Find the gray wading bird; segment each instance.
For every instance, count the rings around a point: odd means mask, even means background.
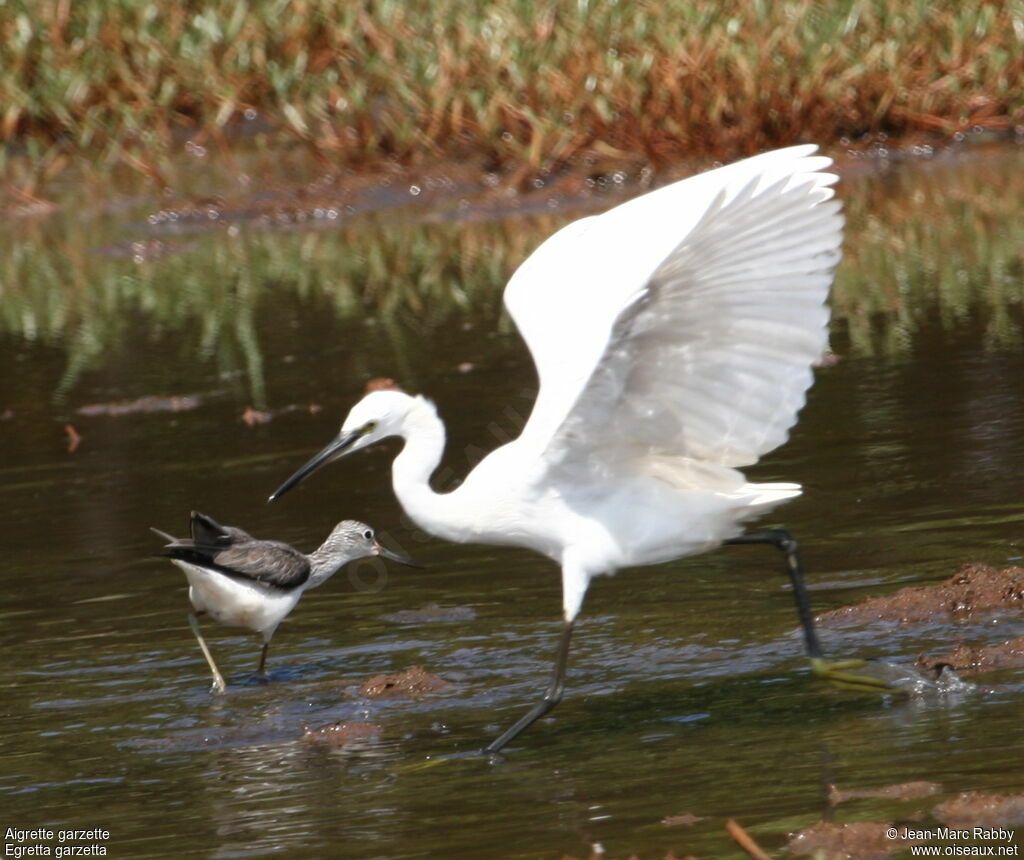
[[[532,353],[541,385],[531,416],[519,437],[490,453],[453,492],[437,494],[428,483],[444,452],[445,430],[430,400],[396,391],[374,391],[352,408],[336,437],[271,496],[277,498],[323,464],[394,435],[405,440],[392,468],[393,489],[406,512],[420,528],[450,541],[528,546],[561,565],[564,622],[551,681],[537,705],[483,750],[495,754],[561,699],[573,625],[592,577],[627,567],[664,562],[731,544],[769,543],[784,551],[814,672],[836,682],[873,690],[889,690],[883,680],[849,672],[863,661],[826,662],[814,630],[794,539],[781,530],[742,533],[745,524],[801,493],[799,484],[748,482],[739,470],[785,442],[812,383],[812,366],[826,350],[829,313],[826,302],[842,239],[843,217],[831,187],[837,179],[814,146],[798,146],[764,154],[672,184],[565,227],[541,244],[513,275],[504,293],[505,304]]]
[[[168,542],[163,553],[185,573],[189,583],[189,595],[194,611],[189,613],[189,622],[213,674],[213,691],[225,692],[226,684],[199,629],[198,618],[204,614],[223,624],[247,628],[261,634],[264,642],[258,668],[258,677],[265,679],[265,666],[270,642],[278,626],[295,607],[305,592],[324,583],[347,563],[363,558],[379,556],[411,566],[418,566],[380,545],[370,527],[358,521],[346,520],[336,526],[322,545],[312,553],[305,554],[283,542],[258,540],[239,528],[221,525],[209,516],[193,511],[190,520],[191,538],[177,538],[154,528],[154,532]]]

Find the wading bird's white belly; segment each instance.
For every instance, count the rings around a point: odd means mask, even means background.
[[[301,588],[286,592],[270,587],[244,582],[219,573],[208,571],[184,561],[173,560],[183,570],[189,582],[189,599],[196,610],[207,614],[215,620],[226,625],[248,628],[269,637],[283,619],[295,607],[302,593]]]

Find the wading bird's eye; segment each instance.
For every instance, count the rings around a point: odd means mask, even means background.
[[[362,433],[367,434],[374,432],[378,426],[378,421],[369,421],[364,425]]]
[[[368,540],[372,539],[374,535],[373,536],[373,531],[369,529],[368,529],[363,533],[363,537]]]

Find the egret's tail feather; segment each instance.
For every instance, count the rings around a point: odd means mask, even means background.
[[[742,497],[745,503],[739,521],[744,521],[758,517],[782,503],[799,496],[802,492],[801,485],[793,483],[765,483],[761,484],[746,484],[737,495]]]
[[[727,493],[735,492],[745,485],[745,478],[738,470],[693,458],[668,455],[649,454],[643,458],[642,472],[679,490],[701,489]]]

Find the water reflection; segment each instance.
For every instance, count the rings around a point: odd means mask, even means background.
[[[359,204],[329,205],[307,191],[290,201],[199,199],[156,210],[145,199],[112,211],[89,211],[69,196],[51,217],[11,220],[0,238],[0,330],[29,342],[58,345],[67,351],[66,366],[52,393],[59,401],[73,392],[84,371],[99,369],[143,327],[151,340],[171,339],[224,374],[242,373],[253,404],[266,407],[265,358],[269,344],[260,324],[274,297],[288,296],[293,303],[314,303],[336,319],[374,322],[373,348],[393,351],[406,371],[415,369],[403,348],[400,322],[414,322],[419,330],[440,332],[461,322],[493,320],[500,311],[500,291],[512,270],[546,236],[588,208],[607,207],[615,199],[586,187],[560,197],[557,212],[526,197],[496,205],[490,192],[440,182],[429,199],[377,192]],[[849,219],[848,242],[833,297],[835,324],[846,331],[856,354],[902,354],[913,348],[928,308],[951,330],[978,312],[984,317],[983,339],[994,346],[1020,343],[1022,291],[1019,249],[1024,242],[1019,212],[1024,193],[1024,149],[1010,147],[953,153],[891,165],[882,176],[848,167],[842,191]],[[278,301],[276,325],[294,329],[297,317]]]
[[[724,821],[735,816],[772,852],[822,815],[823,748],[830,749],[835,780],[854,788],[930,779],[949,797],[963,790],[1020,791],[1020,675],[994,677],[960,700],[879,701],[824,688],[807,677],[790,597],[774,553],[725,551],[597,581],[590,594],[574,649],[567,699],[501,767],[461,758],[422,771],[404,769],[431,756],[472,751],[515,718],[545,682],[558,629],[559,581],[554,566],[524,551],[442,544],[404,527],[386,476],[394,448],[381,447],[273,507],[263,501],[286,474],[320,445],[369,377],[389,375],[436,395],[452,439],[439,482],[449,486],[514,429],[529,409],[534,373],[516,335],[499,319],[500,291],[510,268],[570,213],[453,223],[415,211],[357,212],[327,229],[269,231],[242,217],[208,231],[169,234],[143,224],[153,205],[133,200],[124,212],[93,211],[70,200],[50,220],[10,222],[0,239],[0,430],[5,534],[0,567],[4,708],[0,709],[0,800],[12,826],[110,827],[112,855],[175,856],[585,856],[596,841],[612,856],[730,856]],[[751,472],[752,480],[800,480],[807,494],[778,512],[801,539],[816,607],[826,609],[907,584],[940,581],[969,560],[1003,565],[1023,553],[1024,402],[1021,398],[1021,152],[1005,150],[895,166],[885,175],[847,173],[844,188],[851,228],[836,293],[835,364],[822,369],[791,441]],[[342,515],[369,521],[429,568],[345,577],[309,594],[286,623],[267,686],[246,685],[254,667],[250,640],[228,629],[210,631],[211,646],[233,686],[224,699],[211,699],[207,671],[186,623],[187,599],[180,575],[158,558],[148,527],[172,525],[193,507],[309,550]],[[981,644],[1020,634],[1020,618],[829,629],[825,648],[909,664],[920,652],[944,653],[956,639]],[[372,701],[357,694],[362,679],[419,664],[454,683],[448,694]],[[83,415],[81,404],[131,401],[153,393],[197,396],[195,410]],[[303,740],[303,729],[341,721],[380,724],[379,738],[333,749]],[[160,256],[147,244],[140,261],[101,251],[136,241],[185,245]],[[893,807],[874,800],[835,817],[892,816]],[[273,421],[250,427],[239,419],[246,405],[272,408]],[[661,819],[686,812],[704,819],[690,827],[665,827]],[[63,423],[74,422],[83,442],[69,453]],[[928,815],[933,799],[897,811]]]

